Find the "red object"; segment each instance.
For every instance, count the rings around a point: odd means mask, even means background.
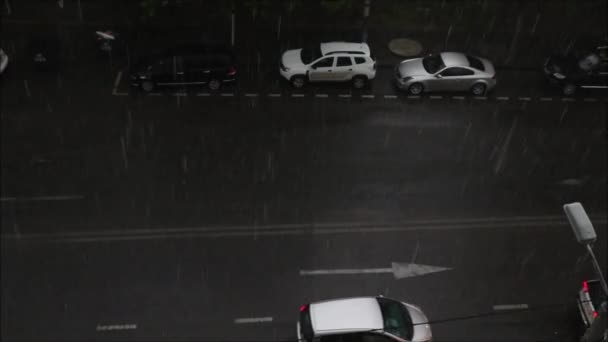
[[[301,307],[300,305],[299,311],[302,312],[307,309],[308,305],[302,305]]]
[[[237,71],[234,67],[229,67],[228,70],[227,75],[232,76],[236,75]]]
[[[594,317],[592,318],[597,318],[598,314],[597,311],[593,311],[592,316]]]
[[[589,291],[587,281],[583,281],[582,286],[582,291],[587,293]]]

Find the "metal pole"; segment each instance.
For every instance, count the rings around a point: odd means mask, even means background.
[[[11,7],[9,1],[10,0],[5,0],[5,5],[7,12],[8,15],[11,15]]]
[[[231,14],[231,46],[234,47],[235,41],[235,17],[234,10]]]
[[[601,268],[596,258],[590,243],[585,245],[590,256],[591,256],[593,265],[601,283],[603,291],[606,296],[608,296],[608,286],[601,270]]]

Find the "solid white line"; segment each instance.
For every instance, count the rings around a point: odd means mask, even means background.
[[[504,100],[509,100],[509,97],[506,97],[502,96],[504,97],[497,97],[497,100],[506,101]]]
[[[279,93],[272,93],[268,94],[268,97],[279,97],[282,95]]]
[[[483,96],[477,96],[473,97],[475,100],[487,100],[487,97]]]
[[[523,101],[529,101],[532,99],[529,97],[518,97],[518,100]]]
[[[551,97],[540,97],[540,101],[551,101],[554,99]]]
[[[99,331],[103,331],[122,330],[133,330],[137,329],[137,325],[135,324],[115,324],[111,325],[97,325],[96,330]]]
[[[370,274],[389,273],[393,273],[393,268],[370,268],[366,269],[330,269],[308,270],[300,270],[300,276],[323,275],[340,275],[363,274]]]
[[[363,98],[370,99],[374,99],[375,97],[375,95],[371,94],[365,94],[360,96]]]
[[[387,99],[395,99],[398,97],[395,95],[384,95],[384,98]]]
[[[196,96],[203,97],[201,96],[207,97],[211,95],[210,93],[197,93]]]
[[[253,317],[249,318],[236,318],[234,321],[235,324],[241,324],[260,323],[264,323],[271,322],[273,321],[273,317]]]
[[[84,196],[78,195],[59,195],[57,196],[38,196],[22,198],[12,197],[4,197],[0,198],[0,201],[4,202],[17,201],[54,201],[75,200],[79,200],[84,199]]]
[[[493,310],[497,311],[508,310],[521,310],[528,309],[528,305],[526,304],[507,304],[503,305],[495,305],[493,306]]]
[[[315,97],[320,98],[328,98],[328,94],[315,94]]]
[[[584,101],[587,102],[595,102],[598,100],[595,98],[584,98]]]
[[[429,96],[430,99],[443,99],[443,96],[433,95]]]
[[[452,96],[452,99],[463,100],[466,98],[463,96]]]
[[[353,96],[350,94],[339,94],[338,97],[343,98],[350,98]]]
[[[306,94],[293,93],[295,94],[291,94],[291,97],[304,97],[305,95]]]
[[[258,94],[256,93],[246,93],[245,96],[248,97],[258,97]]]
[[[573,98],[569,97],[566,97],[562,98],[562,101],[567,102],[573,102],[576,100]]]
[[[234,95],[234,93],[221,93],[220,96],[225,97],[233,97]]]

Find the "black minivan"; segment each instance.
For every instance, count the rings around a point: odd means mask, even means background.
[[[160,87],[190,85],[206,85],[212,90],[218,90],[223,84],[236,82],[237,73],[234,54],[229,47],[213,45],[208,46],[202,45],[186,45],[170,49],[160,54],[154,55],[140,59],[131,72],[131,85],[148,92]]]

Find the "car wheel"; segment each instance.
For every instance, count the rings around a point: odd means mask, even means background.
[[[408,89],[409,93],[413,95],[419,95],[423,92],[424,88],[422,84],[420,83],[415,83],[411,85],[410,85]]]
[[[220,80],[216,79],[211,79],[208,84],[209,89],[215,91],[219,89],[221,85],[221,84]]]
[[[142,90],[146,92],[150,92],[154,90],[154,83],[151,81],[144,81],[141,86]]]
[[[485,94],[487,88],[485,84],[481,83],[476,83],[472,86],[471,91],[475,96],[481,96]]]
[[[355,76],[352,80],[353,87],[356,89],[360,89],[364,88],[367,82],[367,78],[363,76]]]
[[[563,94],[567,96],[569,96],[573,95],[576,91],[576,86],[573,84],[566,84],[563,89]]]
[[[299,75],[295,76],[294,75],[291,79],[291,83],[294,88],[302,88],[305,84],[305,79],[303,76]]]

